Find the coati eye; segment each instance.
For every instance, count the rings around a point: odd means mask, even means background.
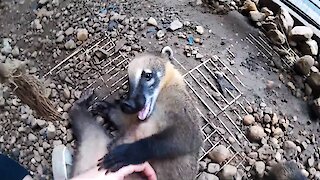
[[[152,73],[144,73],[144,78],[148,81],[150,81],[152,78]]]

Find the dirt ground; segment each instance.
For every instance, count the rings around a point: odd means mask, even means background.
[[[278,138],[280,147],[271,152],[270,158],[262,159],[269,167],[271,161],[282,146],[285,141],[289,140],[304,148],[293,159],[300,163],[300,168],[305,170],[312,175],[309,169],[315,167],[319,173],[319,148],[319,122],[311,120],[306,102],[292,95],[293,91],[289,89],[286,85],[294,76],[292,72],[276,67],[283,64],[280,58],[271,49],[269,54],[257,47],[257,43],[252,43],[247,39],[257,38],[264,38],[259,30],[251,25],[248,18],[236,11],[232,11],[225,15],[217,15],[212,13],[212,9],[201,6],[195,6],[193,1],[181,0],[174,1],[166,0],[147,1],[133,0],[114,2],[116,7],[119,7],[121,14],[138,19],[137,24],[145,24],[149,17],[154,17],[162,28],[169,26],[172,21],[177,18],[186,25],[182,28],[172,32],[166,31],[165,36],[159,39],[151,26],[146,26],[139,30],[133,28],[130,23],[128,31],[120,31],[116,34],[111,33],[112,40],[116,43],[121,39],[127,39],[127,49],[122,48],[122,52],[130,58],[143,51],[159,51],[163,46],[168,45],[174,50],[175,58],[185,66],[185,71],[178,65],[182,72],[187,73],[198,65],[204,67],[202,63],[213,57],[219,58],[224,64],[216,61],[224,72],[229,72],[228,76],[239,90],[232,89],[236,95],[241,95],[238,101],[242,106],[247,107],[249,102],[253,108],[267,107],[272,109],[272,112],[285,119],[288,125],[283,135]],[[0,39],[10,37],[12,48],[16,46],[20,49],[19,55],[14,57],[10,55],[0,55],[1,62],[17,59],[23,61],[29,61],[29,72],[41,77],[75,50],[65,49],[65,42],[71,39],[76,39],[76,35],[66,35],[62,43],[57,42],[57,33],[61,30],[65,32],[69,26],[76,28],[91,26],[96,23],[100,25],[89,32],[89,39],[107,29],[108,23],[98,18],[98,10],[102,9],[104,3],[113,4],[108,1],[82,1],[60,0],[59,6],[54,6],[51,1],[45,6],[52,11],[52,15],[42,18],[42,28],[36,31],[32,22],[37,18],[35,12],[39,7],[39,2],[34,0],[1,0],[0,5]],[[66,118],[60,122],[54,122],[56,131],[55,136],[51,139],[46,138],[45,134],[46,125],[42,127],[35,127],[27,120],[23,120],[19,114],[25,109],[11,103],[15,97],[1,87],[2,95],[6,102],[1,108],[0,137],[0,152],[11,155],[31,171],[36,179],[51,179],[51,165],[50,154],[54,145],[63,143],[70,147],[74,144]],[[240,142],[247,139],[239,136],[245,134],[248,128],[244,126],[235,114],[230,115],[235,124],[225,120],[224,112],[234,113],[234,104],[222,111],[217,110],[217,116],[213,118],[209,115],[205,115],[219,128],[224,129],[228,133],[220,133],[217,139],[225,137],[227,146],[234,149],[236,143],[229,143],[230,137],[234,137]],[[61,73],[48,76],[55,85],[57,96],[51,97],[57,106],[63,109],[66,102],[72,104],[74,97],[66,100],[63,93],[65,86],[74,92],[81,83],[71,78],[72,84],[62,81]],[[246,158],[250,153],[260,148],[263,143],[244,144],[239,146],[238,153],[245,157],[242,163],[247,174],[255,170],[253,163],[248,163],[252,158]],[[193,48],[197,47],[199,53],[204,56],[201,60],[192,57],[187,57],[185,49],[188,43],[187,38],[180,38],[181,34],[201,39],[201,43],[194,43]],[[208,164],[212,163],[206,155],[199,162],[206,162],[205,168],[200,172],[207,172],[212,174],[208,168]],[[201,26],[205,29],[202,36],[195,31],[195,26]],[[35,135],[39,141],[35,144],[30,141],[30,133]],[[315,162],[310,167],[309,160],[312,156]],[[270,133],[265,140],[269,142],[272,137]],[[219,120],[225,121],[227,128],[223,126]],[[187,81],[191,82],[192,78],[186,75]],[[266,128],[273,129],[267,125],[260,125]],[[251,175],[246,175],[248,179],[252,179]],[[210,153],[207,148],[205,154]],[[82,20],[86,17],[87,23]],[[26,130],[17,130],[22,127]],[[254,150],[245,150],[249,147]],[[198,92],[203,93],[199,87]],[[61,88],[56,88],[60,83]],[[220,171],[225,166],[221,165]],[[270,82],[272,87],[268,89]],[[236,98],[230,96],[231,100]],[[305,141],[308,145],[304,146]]]

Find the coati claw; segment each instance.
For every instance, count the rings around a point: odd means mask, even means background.
[[[89,89],[87,90],[83,92],[82,92],[81,96],[76,102],[78,105],[87,107],[87,109],[90,105],[92,101],[95,97],[95,94],[93,89]]]
[[[92,114],[101,116],[102,117],[106,119],[108,119],[109,112],[111,107],[112,107],[112,104],[106,101],[100,100],[98,101],[97,101],[91,106],[90,111]]]
[[[145,158],[143,156],[144,156],[142,151],[141,154],[142,156],[136,156],[136,154],[135,150],[139,150],[130,144],[123,144],[116,147],[104,157],[102,162],[99,163],[99,166],[105,169],[107,169],[111,172],[114,172],[125,166],[132,164],[139,164],[145,162]]]

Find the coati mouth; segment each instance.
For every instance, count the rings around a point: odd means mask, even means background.
[[[144,108],[138,112],[138,118],[143,121],[144,120],[148,117],[149,117],[149,116],[151,112],[152,98],[147,98]]]

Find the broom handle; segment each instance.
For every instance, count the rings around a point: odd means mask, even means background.
[[[8,78],[10,74],[10,73],[7,67],[4,63],[0,63],[0,82],[2,83],[6,82],[6,81]]]

